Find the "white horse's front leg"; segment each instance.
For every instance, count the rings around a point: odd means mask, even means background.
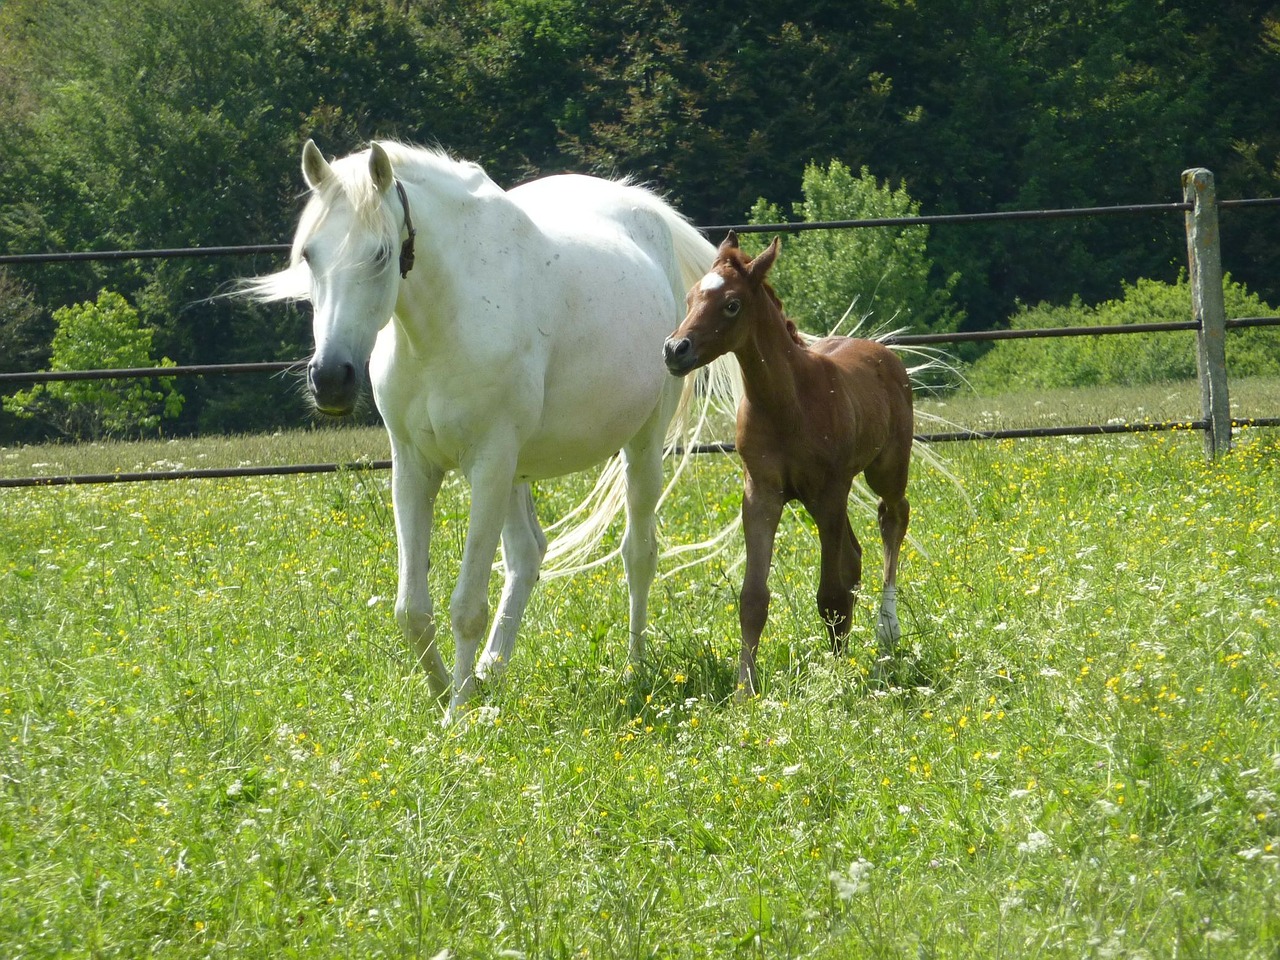
[[[395,614],[398,625],[415,653],[418,665],[426,671],[429,688],[434,697],[441,698],[449,691],[449,675],[435,642],[436,623],[428,582],[434,504],[443,480],[444,472],[393,443],[392,492],[398,551],[398,587]]]
[[[513,495],[515,456],[498,454],[479,458],[472,463],[468,475],[471,486],[471,504],[468,528],[458,579],[451,599],[450,614],[455,642],[454,682],[449,714],[453,715],[470,701],[475,691],[475,668],[476,656],[488,622],[489,614],[488,593],[491,572],[508,506]]]
[[[513,653],[518,628],[529,599],[538,579],[539,570],[547,548],[547,541],[538,522],[529,483],[517,485],[512,492],[501,536],[502,551],[506,573],[504,587],[498,611],[493,622],[485,650],[476,666],[476,676],[483,681],[495,679],[507,668]]]

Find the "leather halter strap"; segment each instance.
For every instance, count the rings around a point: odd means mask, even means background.
[[[403,242],[400,250],[399,265],[401,277],[405,278],[414,265],[415,259],[414,241],[417,234],[412,222],[406,191],[401,181],[396,178],[395,187],[402,206],[407,236]]]

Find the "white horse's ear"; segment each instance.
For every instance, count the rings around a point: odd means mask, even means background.
[[[382,146],[375,142],[371,144],[369,164],[371,176],[375,186],[380,193],[389,190],[393,184],[395,179],[390,159]]]
[[[312,139],[308,139],[303,149],[302,156],[302,169],[304,180],[312,190],[319,190],[321,186],[332,174],[331,168]]]

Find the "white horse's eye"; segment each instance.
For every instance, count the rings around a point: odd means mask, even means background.
[[[732,318],[737,316],[741,309],[741,300],[733,299],[726,302],[723,308],[723,312],[727,317]]]
[[[386,246],[383,246],[378,248],[375,254],[375,262],[380,265],[385,264],[390,256],[390,248]]]

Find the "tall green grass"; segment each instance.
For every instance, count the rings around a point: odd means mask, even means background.
[[[871,515],[853,516],[866,550],[868,584],[845,658],[831,657],[813,606],[817,541],[799,513],[785,518],[772,579],[774,603],[761,651],[762,697],[734,703],[737,568],[732,557],[668,575],[653,592],[651,662],[636,675],[626,665],[626,592],[617,567],[539,584],[509,674],[460,722],[444,728],[394,631],[395,553],[386,475],[368,474],[4,491],[0,544],[0,954],[10,957],[496,957],[1274,957],[1280,947],[1280,596],[1280,434],[1245,430],[1233,455],[1207,464],[1198,435],[956,444],[941,450],[958,484],[925,467],[912,478],[912,536],[899,577],[905,651],[889,684],[870,680],[879,544]],[[695,541],[736,514],[741,488],[730,457],[701,458],[662,517],[668,542]],[[452,481],[441,496],[432,580],[443,611],[467,524],[465,486]],[[587,489],[584,477],[542,487],[539,506],[548,520]],[[6,452],[5,470],[71,454],[55,448]],[[192,465],[195,453],[173,444],[163,458]]]

